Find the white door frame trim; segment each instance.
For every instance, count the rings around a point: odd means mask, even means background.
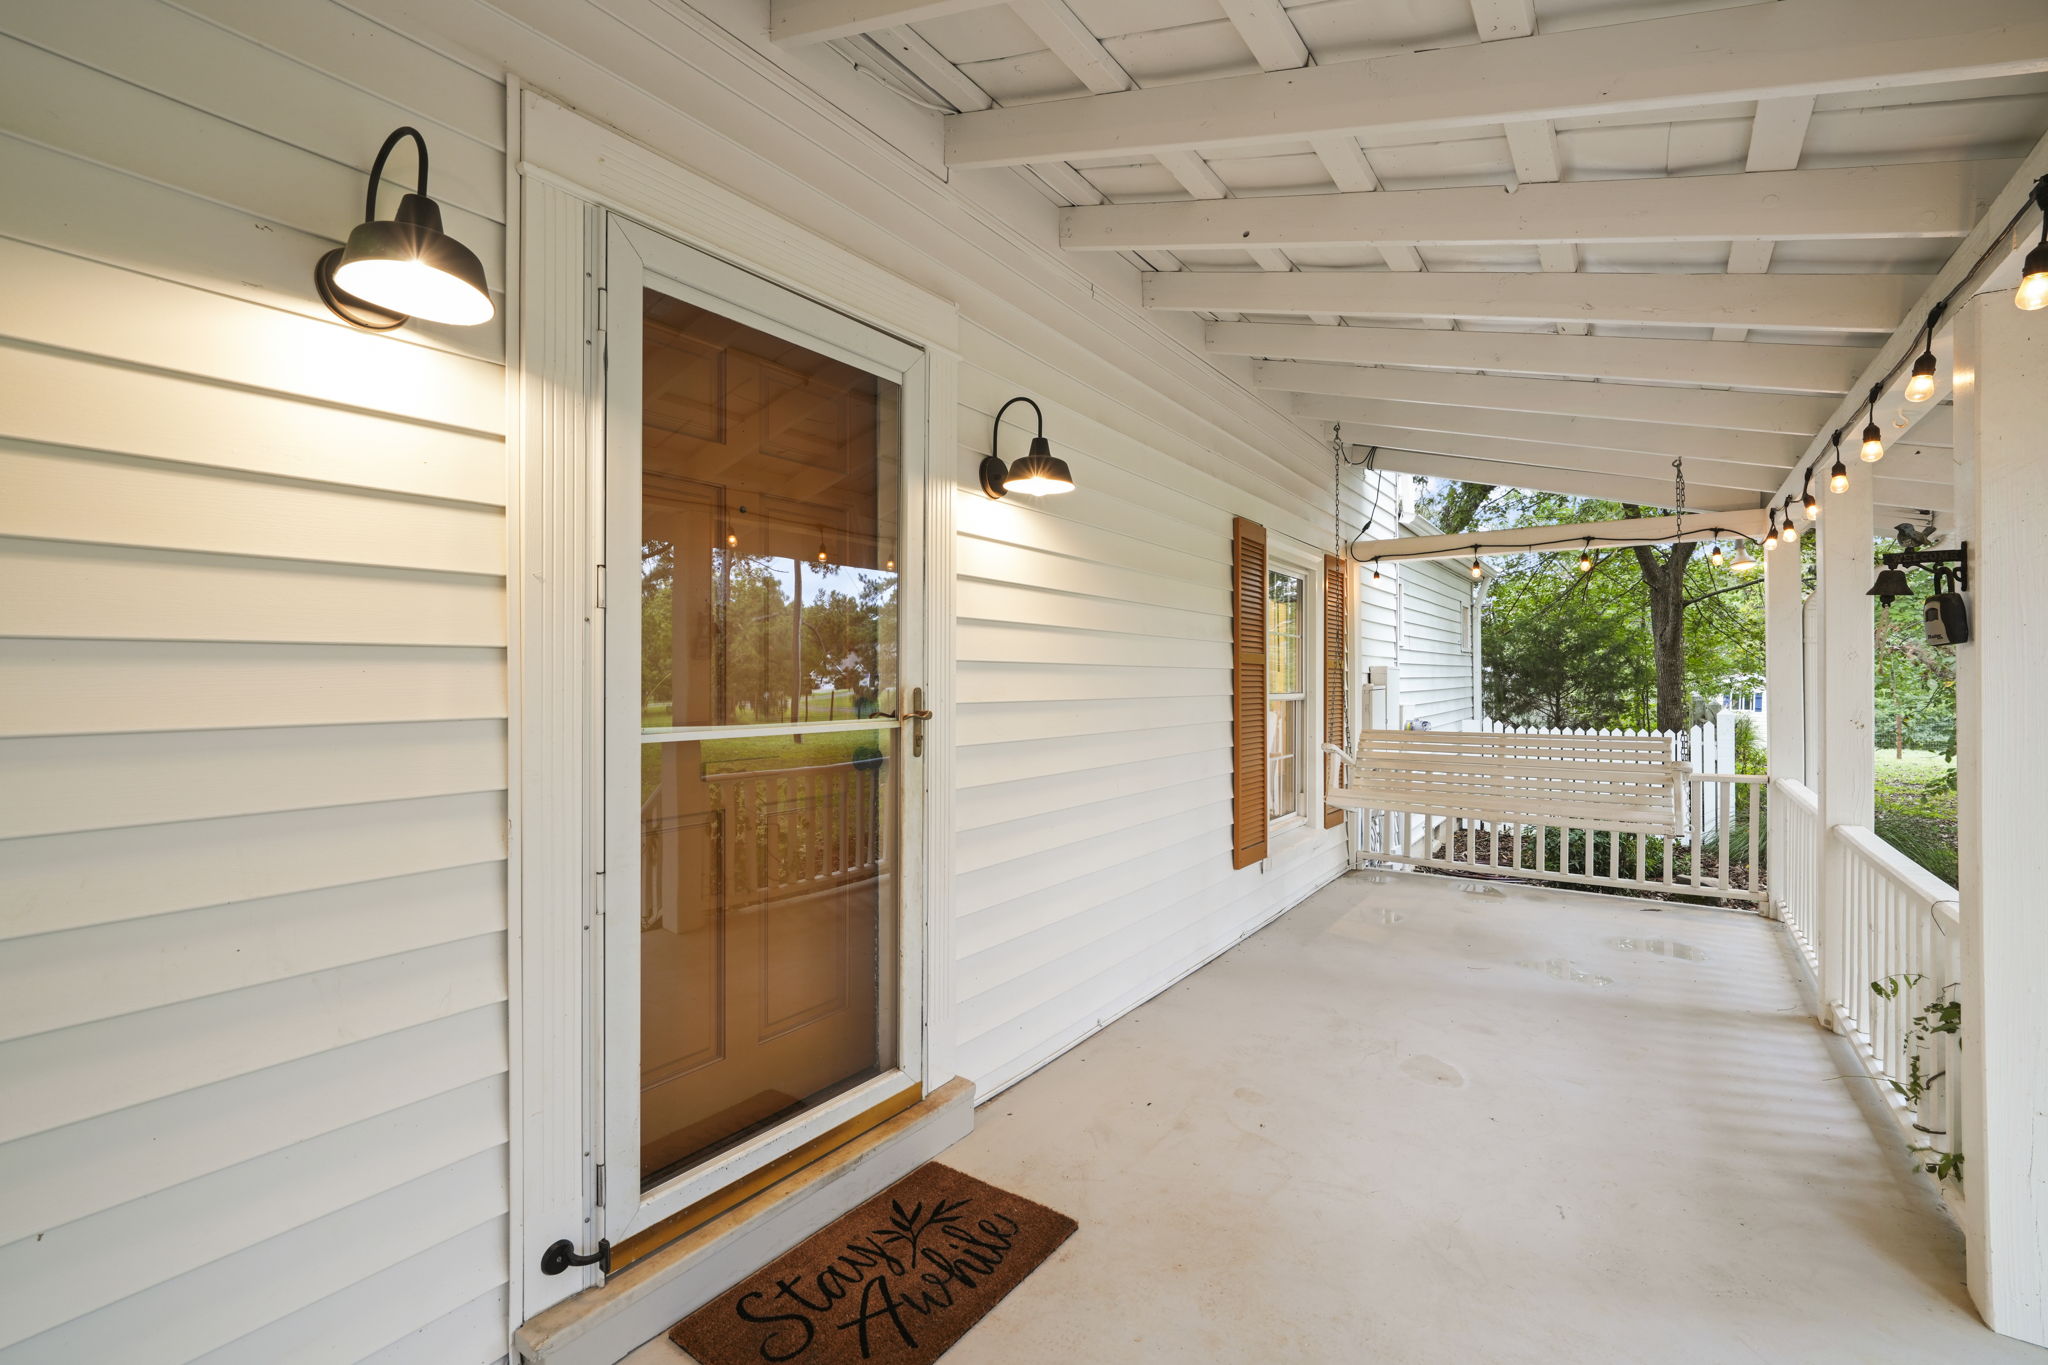
[[[518,115],[516,314],[512,319],[508,602],[513,847],[510,992],[512,1320],[517,1323],[601,1279],[593,1269],[541,1276],[541,1251],[563,1236],[588,1251],[602,1234],[597,1214],[602,965],[593,944],[599,895],[591,855],[601,834],[595,770],[601,677],[596,649],[604,455],[603,326],[597,299],[608,210],[920,346],[929,356],[926,413],[924,678],[930,710],[925,767],[924,1088],[928,1094],[955,1075],[951,849],[954,641],[953,509],[958,367],[956,306],[516,82]]]

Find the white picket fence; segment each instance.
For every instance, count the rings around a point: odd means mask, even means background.
[[[1472,728],[1487,733],[1666,739],[1675,741],[1677,757],[1691,764],[1694,772],[1701,774],[1733,774],[1736,770],[1735,726],[1740,714],[1723,708],[1708,722],[1680,731],[1664,731],[1586,728],[1559,728],[1513,725],[1487,719],[1480,719]]]

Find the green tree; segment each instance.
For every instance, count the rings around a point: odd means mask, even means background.
[[[1682,542],[1671,547],[1589,548],[1595,567],[1581,574],[1578,549],[1498,557],[1484,616],[1487,704],[1497,718],[1553,725],[1680,729],[1702,720],[1709,706],[1694,699],[1760,685],[1763,673],[1761,578],[1741,578],[1712,565],[1699,542]],[[1615,520],[1651,512],[1636,505],[1476,484],[1443,484],[1424,501],[1433,521],[1447,532]]]

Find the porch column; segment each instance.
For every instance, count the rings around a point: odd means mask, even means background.
[[[2048,713],[2041,690],[2048,675],[2048,615],[2042,611],[2041,573],[2048,568],[2048,461],[2041,456],[2048,431],[2048,311],[2021,312],[2003,291],[1977,296],[1956,323],[1955,429],[1960,537],[1968,541],[1973,643],[1957,648],[1961,916],[1963,925],[1962,1024],[1964,1203],[1968,1289],[1985,1320],[1998,1332],[2048,1346],[2048,1123],[2048,918],[2048,840],[2041,837],[2039,788],[2048,766]]]
[[[1833,1027],[1833,1004],[1849,1001],[1851,991],[1869,987],[1847,981],[1847,859],[1830,832],[1838,825],[1869,827],[1873,821],[1874,761],[1874,604],[1867,594],[1873,579],[1873,467],[1863,464],[1852,470],[1848,491],[1827,496],[1818,528],[1816,596],[1819,604],[1819,705],[1818,782],[1808,781],[1817,794],[1820,838],[1818,950],[1821,964],[1820,1021]],[[1799,558],[1781,546],[1771,571],[1797,580]]]
[[[1804,613],[1804,591],[1798,572],[1765,572],[1766,676],[1766,731],[1767,769],[1771,778],[1806,781]],[[1768,808],[1767,856],[1771,875],[1777,874],[1779,851],[1787,847],[1782,835],[1784,802],[1772,802]],[[1779,905],[1775,888],[1760,908],[1777,918]],[[1771,881],[1772,888],[1782,886],[1782,880]]]

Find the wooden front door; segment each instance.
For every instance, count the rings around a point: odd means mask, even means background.
[[[629,412],[632,432],[611,431],[610,552],[638,560],[631,601],[612,599],[607,624],[609,761],[633,764],[630,817],[639,915],[630,948],[614,926],[606,942],[638,959],[630,980],[608,961],[608,989],[637,996],[637,1009],[607,1015],[633,1032],[638,1056],[629,1078],[638,1106],[607,1103],[608,1116],[635,1108],[633,1155],[643,1193],[720,1166],[744,1174],[729,1158],[851,1090],[903,1066],[901,808],[908,746],[900,722],[904,569],[903,386],[831,341],[648,271],[629,297],[614,277],[609,308],[637,313],[637,364],[620,367],[616,332],[610,383],[634,382],[638,402],[609,404],[614,426]],[[626,785],[611,774],[608,825],[619,830]],[[774,304],[781,291],[758,281],[756,304]]]

